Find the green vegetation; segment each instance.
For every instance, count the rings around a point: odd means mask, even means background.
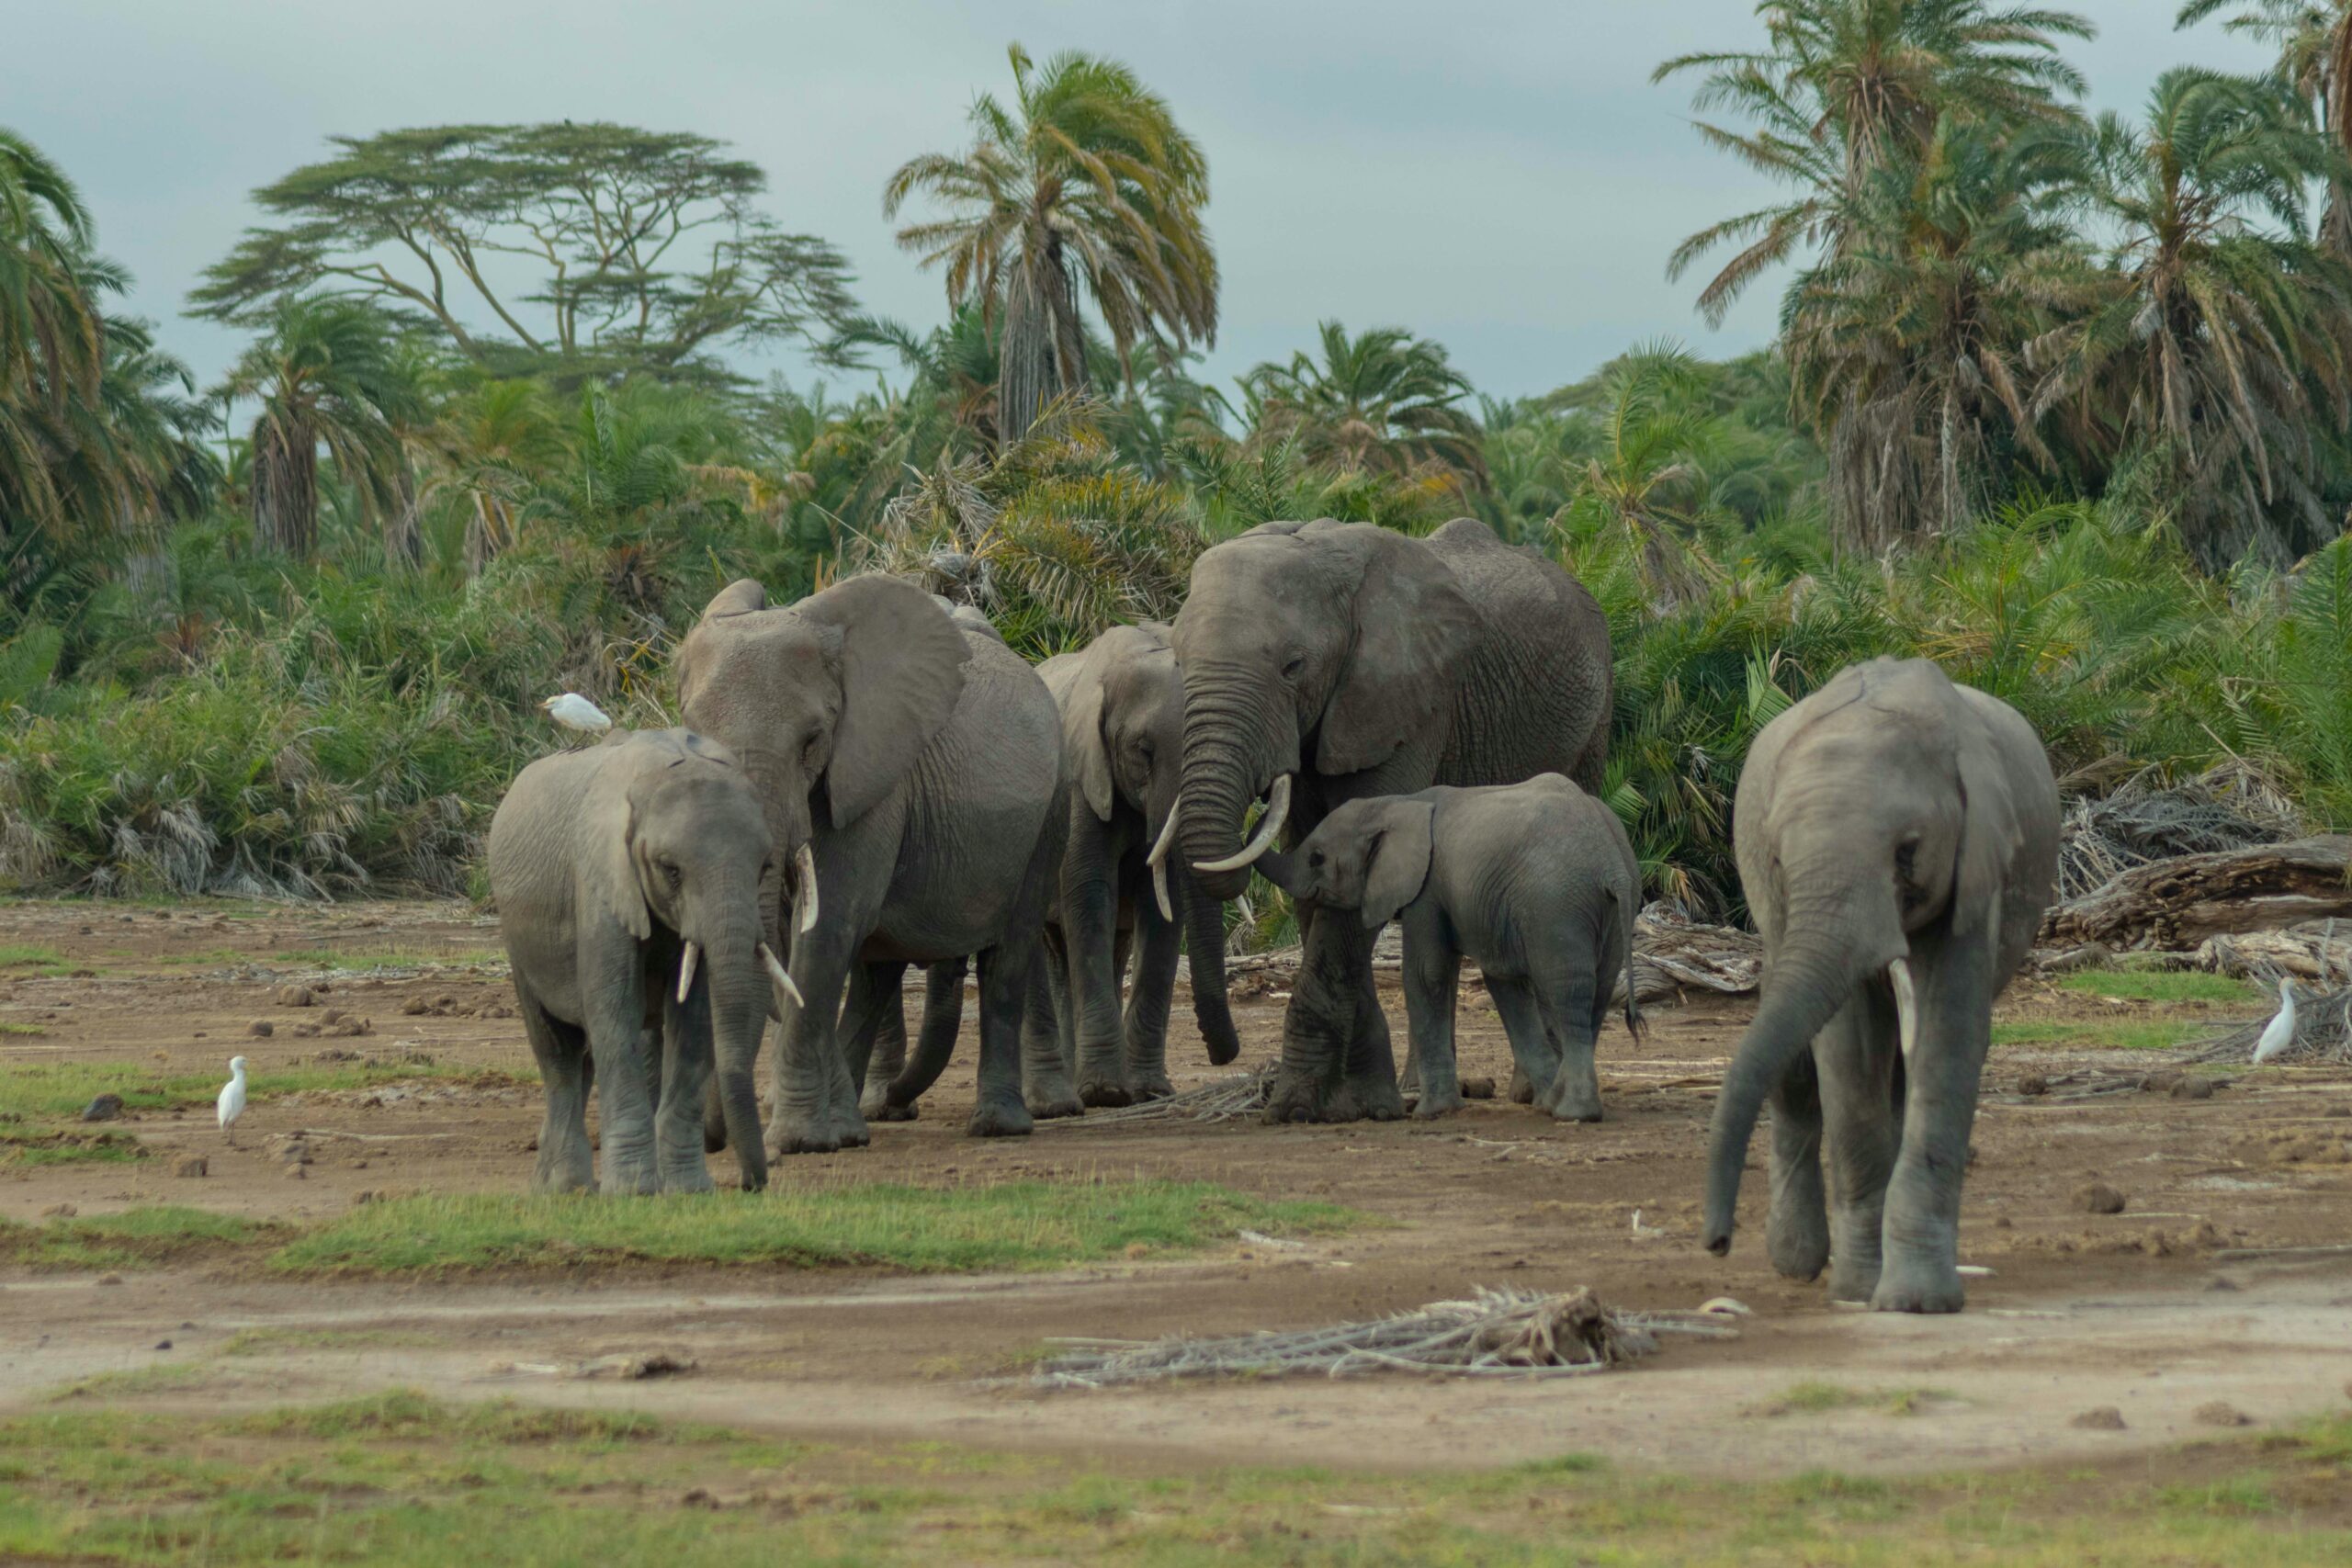
[[[322,948],[277,953],[272,955],[272,962],[309,968],[349,970],[362,973],[375,970],[504,965],[507,960],[503,949],[413,949],[390,947],[366,950]]]
[[[2086,970],[2057,976],[2054,982],[2061,989],[2090,995],[2154,1002],[2258,1003],[2266,993],[2256,985],[2226,976],[2189,971],[2121,970]]]
[[[408,128],[347,139],[255,194],[263,220],[210,268],[190,308],[255,334],[223,384],[198,397],[148,326],[108,314],[122,287],[67,175],[19,136],[0,133],[0,886],[119,894],[473,888],[487,817],[514,770],[560,743],[532,709],[551,689],[580,688],[630,724],[668,719],[670,651],[717,588],[750,575],[785,603],[849,570],[891,570],[987,611],[1015,649],[1043,657],[1121,621],[1173,614],[1200,550],[1271,518],[1329,516],[1419,533],[1466,512],[1575,570],[1607,607],[1618,661],[1609,797],[1632,828],[1651,887],[1707,913],[1736,910],[1728,803],[1757,728],[1856,659],[1918,653],[2024,710],[2064,775],[2250,764],[2328,827],[2351,823],[2352,597],[2352,172],[2339,74],[2352,8],[2190,0],[2181,25],[2220,21],[2276,44],[2280,68],[2258,78],[2172,70],[2137,114],[2090,118],[2069,51],[2090,28],[2070,13],[1960,0],[1774,0],[1747,39],[1659,68],[1695,85],[1706,137],[1776,186],[1658,262],[1715,266],[1698,300],[1712,314],[1775,274],[1783,331],[1772,348],[1717,365],[1653,342],[1535,398],[1482,399],[1442,345],[1408,323],[1323,321],[1314,340],[1219,389],[1195,374],[1221,313],[1207,148],[1136,68],[1089,54],[1011,52],[1012,93],[974,98],[963,147],[910,154],[884,192],[900,242],[941,277],[942,316],[913,325],[861,313],[838,252],[765,213],[765,175],[707,136],[599,123]],[[729,355],[788,340],[868,389],[758,386]],[[1270,937],[1287,918],[1270,896],[1247,917]]]
[[[59,1218],[34,1226],[0,1221],[0,1258],[28,1267],[57,1269],[121,1269],[151,1266],[232,1248],[244,1248],[284,1234],[282,1227],[181,1206],[157,1206],[128,1210],[119,1214]]]
[[[1752,1416],[1769,1417],[1800,1414],[1815,1414],[1850,1409],[1875,1409],[1889,1415],[1909,1416],[1938,1401],[1949,1401],[1957,1397],[1947,1391],[1924,1387],[1898,1389],[1863,1389],[1820,1382],[1799,1382],[1747,1413]]]
[[[2212,1024],[2197,1021],[2087,1021],[2042,1020],[1996,1023],[1991,1031],[1994,1046],[2018,1045],[2079,1049],[2164,1051],[2171,1049],[2212,1032]]]
[[[96,1409],[0,1422],[0,1554],[42,1561],[433,1563],[478,1555],[513,1562],[657,1561],[684,1568],[761,1560],[856,1562],[1101,1561],[1163,1564],[1543,1563],[1576,1557],[1640,1566],[1746,1562],[1951,1565],[1992,1561],[2034,1568],[2089,1562],[2334,1563],[2352,1546],[2338,1509],[2310,1510],[2352,1481],[2344,1455],[2352,1427],[2338,1421],[2264,1440],[2201,1447],[2193,1485],[2151,1480],[2147,1461],[2072,1475],[2038,1470],[1893,1482],[1818,1472],[1782,1482],[1741,1484],[1625,1474],[1580,1455],[1492,1472],[1366,1475],[1241,1469],[1118,1475],[1057,1456],[971,1453],[925,1443],[851,1448],[772,1443],[718,1428],[501,1403],[459,1406],[401,1392],[218,1419]]]
[[[220,1073],[164,1074],[152,1067],[128,1063],[31,1063],[13,1066],[0,1077],[0,1125],[76,1117],[99,1093],[118,1093],[128,1111],[154,1111],[212,1105],[226,1079]],[[356,1090],[399,1081],[449,1078],[524,1082],[537,1080],[495,1069],[448,1069],[426,1061],[390,1060],[277,1067],[249,1079],[249,1100],[254,1104],[280,1095],[311,1090]]]
[[[803,1267],[865,1265],[926,1272],[1051,1268],[1106,1258],[1151,1256],[1210,1246],[1246,1227],[1296,1232],[1337,1228],[1351,1217],[1330,1204],[1263,1202],[1204,1182],[1025,1182],[944,1189],[850,1183],[743,1195],[604,1200],[588,1197],[419,1197],[366,1205],[292,1241],[270,1259],[279,1271],[392,1274],[639,1261]]]

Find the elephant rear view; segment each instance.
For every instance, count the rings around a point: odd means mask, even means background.
[[[1880,660],[1849,669],[1769,724],[1753,743],[1736,793],[1734,843],[1746,896],[1764,942],[1765,966],[1758,1010],[1729,1070],[1714,1114],[1703,1230],[1709,1251],[1727,1252],[1747,1141],[1767,1096],[1775,1109],[1769,1251],[1781,1273],[1808,1280],[1830,1264],[1832,1294],[1891,1311],[1951,1312],[1964,1304],[1957,1258],[1959,1201],[1994,1000],[2027,953],[2054,886],[2060,809],[2044,748],[2024,719],[2001,701],[1953,682],[1930,661]],[[1828,1211],[1818,1161],[1826,1126],[1837,1206]]]

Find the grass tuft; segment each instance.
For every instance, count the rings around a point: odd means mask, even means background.
[[[2222,975],[2188,971],[2130,970],[2085,970],[2061,975],[2053,981],[2060,988],[2081,994],[2162,1003],[2200,1002],[2255,1003],[2264,999],[2262,989],[2245,981]]]
[[[105,1215],[63,1217],[36,1226],[0,1221],[0,1259],[41,1269],[116,1269],[157,1264],[228,1248],[251,1247],[285,1234],[284,1226],[181,1206],[149,1206]]]

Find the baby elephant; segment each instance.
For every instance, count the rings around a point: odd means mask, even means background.
[[[716,1059],[731,1065],[720,1098],[736,1149],[761,1147],[751,1066],[774,999],[780,1011],[790,983],[763,937],[763,887],[774,892],[775,865],[762,806],[730,751],[684,729],[615,733],[600,745],[539,759],[520,773],[494,816],[488,840],[488,870],[523,1018],[546,1088],[547,1104],[532,1190],[633,1193],[710,1189],[704,1145],[704,1098]],[[602,1182],[592,1181],[584,1113],[591,1081],[599,1095]],[[662,1042],[658,1080],[644,1044],[650,1037]]]
[[[1593,1051],[1618,975],[1626,980],[1625,1019],[1630,1029],[1640,1028],[1630,974],[1631,931],[1639,899],[1639,866],[1623,827],[1607,807],[1562,775],[1546,773],[1511,786],[1432,788],[1414,795],[1362,799],[1339,806],[1289,853],[1266,852],[1258,869],[1301,901],[1305,919],[1324,919],[1327,909],[1359,909],[1368,929],[1402,916],[1408,1029],[1422,1090],[1417,1114],[1432,1117],[1462,1107],[1453,1040],[1459,964],[1465,953],[1481,966],[1520,1067],[1535,1089],[1536,1103],[1561,1120],[1598,1121],[1602,1117]]]

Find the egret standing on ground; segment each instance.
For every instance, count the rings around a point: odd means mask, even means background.
[[[246,1100],[246,1059],[241,1055],[232,1058],[229,1064],[232,1077],[218,1097],[217,1107],[219,1123],[225,1136],[233,1147],[232,1125],[244,1111]]]
[[[612,728],[612,720],[592,702],[576,693],[567,692],[544,700],[538,706],[562,728],[594,733],[601,733]]]
[[[2259,1038],[2253,1057],[2254,1063],[2260,1064],[2282,1054],[2292,1045],[2296,1032],[2296,1011],[2290,981],[2282,976],[2278,984],[2282,1006],[2267,1025]]]

